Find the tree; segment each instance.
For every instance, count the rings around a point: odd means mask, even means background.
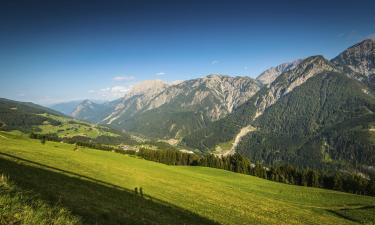
[[[46,142],[46,137],[44,136],[42,136],[41,141],[40,139],[41,144],[45,144]]]
[[[141,196],[142,198],[143,196],[143,188],[141,186],[139,191]]]

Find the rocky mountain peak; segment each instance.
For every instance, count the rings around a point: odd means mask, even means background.
[[[124,97],[125,98],[136,95],[151,93],[159,92],[169,86],[169,85],[161,80],[145,80],[133,86],[131,89]]]
[[[94,102],[90,101],[92,100],[86,99],[84,100],[79,104],[82,105],[88,106],[94,104]]]
[[[331,61],[337,66],[340,67],[346,67],[350,68],[354,72],[368,76],[375,73],[375,40],[371,39],[367,39],[363,41],[350,47],[341,53]]]
[[[80,104],[79,103],[71,114],[73,117],[78,118],[79,116],[82,112],[82,111],[86,111],[95,110],[95,108],[96,104],[93,102],[87,99],[83,101]]]
[[[222,79],[224,77],[230,77],[228,75],[216,74],[210,74],[206,76],[205,79]]]
[[[270,68],[261,73],[256,79],[257,80],[262,83],[262,84],[267,85],[271,83],[280,75],[284,72],[294,69],[301,61],[302,63],[302,59],[297,59],[297,60],[290,62],[281,64],[277,66],[273,67]]]

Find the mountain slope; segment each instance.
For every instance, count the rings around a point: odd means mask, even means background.
[[[155,97],[169,86],[168,84],[160,80],[146,80],[134,86],[129,92],[125,94],[125,96],[110,103],[112,108],[111,112],[104,117],[104,119],[102,115],[102,122],[108,124],[112,124],[116,120],[120,121],[124,119],[130,118],[136,114],[147,110],[151,108],[149,105],[154,99]]]
[[[71,116],[77,119],[91,122],[96,123],[100,122],[102,119],[103,115],[104,115],[108,114],[111,110],[111,106],[107,103],[99,104],[93,102],[89,100],[84,100],[84,101],[77,105],[73,112],[72,111]]]
[[[301,62],[292,70],[286,72],[277,77],[275,81],[270,84],[269,88],[262,93],[255,101],[256,111],[255,118],[261,115],[264,111],[267,108],[273,104],[281,97],[287,94],[297,87],[301,85],[305,82],[310,78],[324,71],[336,71],[333,65],[321,56],[313,56],[308,58],[307,58]]]
[[[332,61],[336,66],[352,70],[354,72],[368,77],[371,75],[375,75],[375,40],[367,39],[345,50],[332,60]]]
[[[256,131],[249,134],[243,138],[236,150],[255,160],[259,160],[271,164],[281,161],[300,165],[316,167],[324,165],[332,166],[338,163],[346,168],[358,165],[370,166],[375,164],[375,143],[372,139],[372,128],[375,124],[375,95],[361,83],[341,73],[331,72],[322,72],[312,78],[289,94],[284,96],[276,103],[265,110],[264,114],[253,122],[253,126],[257,127]]]
[[[216,122],[208,124],[207,127],[197,131],[188,136],[184,137],[183,142],[191,147],[207,151],[211,149],[216,145],[223,142],[227,142],[235,139],[236,134],[238,134],[241,129],[249,125],[269,107],[274,104],[283,96],[287,94],[297,87],[301,85],[309,79],[322,71],[334,71],[335,69],[330,62],[325,59],[321,56],[313,56],[308,58],[307,58],[298,64],[295,69],[286,72],[277,77],[276,80],[267,86],[265,86],[260,90],[246,102],[226,117]]]
[[[48,106],[50,108],[62,113],[66,115],[71,116],[71,114],[80,103],[82,103],[82,100],[78,100],[76,101],[72,101],[59,103]]]
[[[232,112],[237,107],[247,100],[259,90],[259,83],[248,77],[233,77],[217,75],[212,75],[207,77],[187,81],[168,87],[160,93],[146,106],[147,110],[132,117],[121,117],[112,121],[111,125],[117,127],[155,137],[164,138],[179,138],[184,136],[201,127],[205,127],[208,122],[217,120]]]
[[[372,169],[375,162],[375,137],[374,133],[375,121],[375,100],[374,91],[367,81],[358,79],[358,74],[363,77],[371,74],[371,66],[373,62],[371,46],[367,40],[354,46],[359,52],[353,53],[353,57],[361,56],[357,61],[346,58],[347,62],[341,61],[339,65],[337,60],[328,61],[321,56],[309,57],[297,65],[295,69],[283,73],[267,86],[263,88],[248,101],[226,117],[184,138],[182,142],[191,147],[207,151],[212,151],[219,146],[224,146],[233,143],[229,153],[237,151],[257,161],[262,161],[268,164],[291,163],[299,166],[322,167],[364,172],[369,175],[375,175],[375,171]],[[359,69],[353,71],[351,65],[356,65]],[[361,74],[363,68],[368,72]],[[359,62],[365,58],[365,62]],[[352,52],[350,47],[348,52]]]

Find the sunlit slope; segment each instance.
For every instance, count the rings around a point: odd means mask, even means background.
[[[0,170],[30,189],[38,190],[50,199],[59,199],[62,205],[88,222],[95,223],[87,217],[102,213],[119,217],[114,221],[121,222],[122,216],[118,211],[126,213],[132,205],[120,200],[133,191],[135,187],[142,188],[147,199],[169,205],[168,207],[154,206],[161,212],[165,213],[163,223],[158,220],[149,220],[150,223],[179,224],[206,224],[214,221],[224,224],[350,224],[358,222],[375,223],[375,198],[344,193],[321,189],[296,186],[272,182],[254,177],[211,168],[195,167],[169,166],[115,153],[82,148],[75,152],[73,145],[51,142],[47,142],[44,146],[38,140],[32,140],[15,133],[0,132],[0,149],[1,157]],[[34,181],[45,179],[46,174],[40,178],[36,169],[29,169],[21,173],[23,167],[15,170],[20,163],[26,165],[30,168],[39,167],[45,171],[51,170],[54,174],[71,177],[83,176],[94,179],[98,182],[112,185],[130,192],[126,194],[118,192],[116,188],[112,191],[105,191],[94,185],[87,186],[86,190],[81,190],[82,185],[71,188],[66,188],[72,181],[67,179],[61,187],[59,183],[66,178],[53,179],[55,175],[48,175],[49,179],[44,182]],[[132,218],[137,221],[147,220],[155,209],[153,208],[142,213],[137,211]],[[105,216],[96,218],[96,222],[103,223],[114,218]],[[180,210],[186,210],[192,213],[187,215]],[[177,213],[173,214],[170,210],[177,210],[181,215]],[[139,203],[146,207],[152,207],[145,203]],[[179,219],[175,219],[172,215],[180,215]],[[19,178],[25,176],[25,181]],[[206,218],[210,220],[205,221],[201,218]]]

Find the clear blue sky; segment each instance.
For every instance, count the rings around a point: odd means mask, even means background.
[[[146,1],[139,0],[129,1],[36,1],[3,0],[0,4],[0,97],[46,104],[77,99],[112,99],[122,94],[128,87],[137,82],[149,79],[161,79],[167,81],[182,80],[200,77],[213,73],[256,77],[259,73],[271,66],[312,55],[321,54],[328,58],[332,58],[347,47],[367,37],[375,37],[375,1],[353,1],[349,3],[342,1],[261,1],[257,3],[246,1]]]

